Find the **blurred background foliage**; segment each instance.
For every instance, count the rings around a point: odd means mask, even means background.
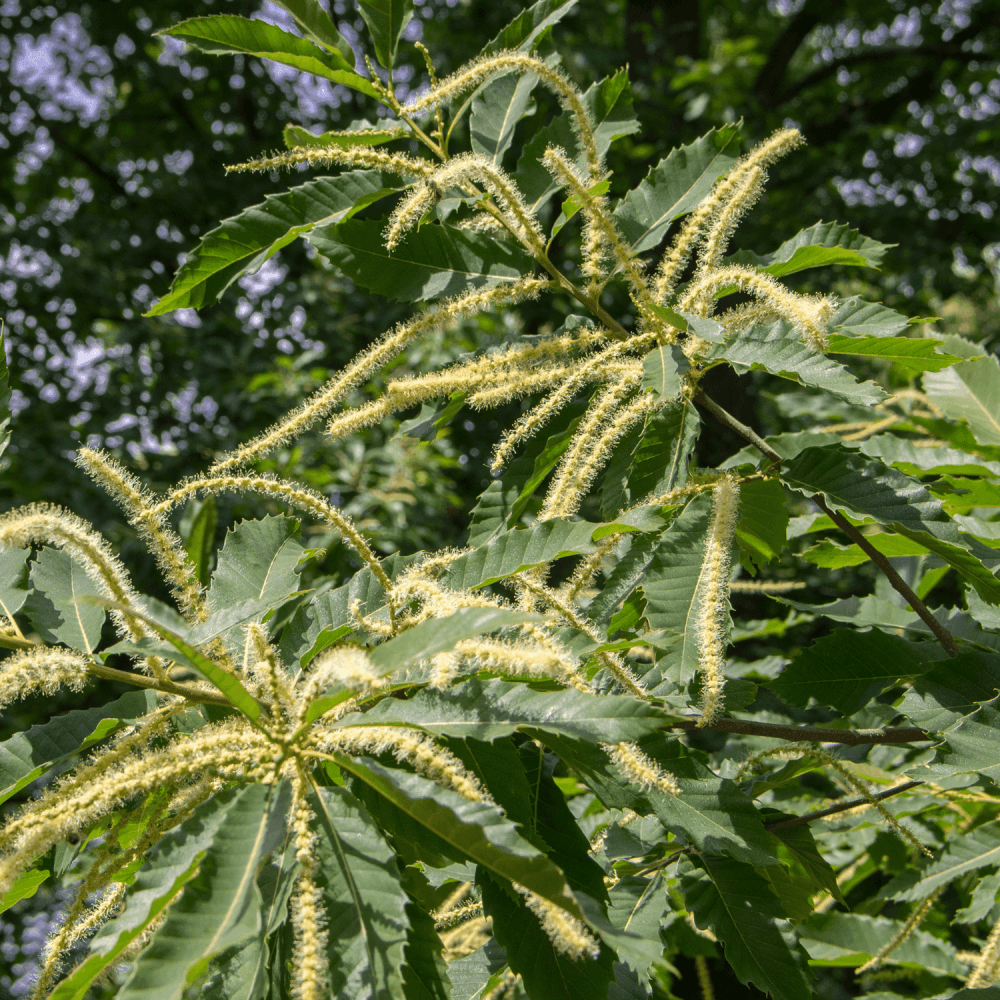
[[[320,131],[372,114],[360,95],[292,70],[242,57],[210,59],[151,33],[194,14],[227,11],[289,23],[281,9],[260,0],[105,0],[99,3],[0,0],[0,68],[7,97],[0,112],[0,284],[17,415],[0,494],[3,507],[38,500],[56,501],[87,515],[117,543],[145,586],[156,587],[130,559],[131,534],[113,507],[77,473],[70,460],[78,442],[109,448],[155,488],[205,466],[213,453],[259,431],[407,310],[367,297],[293,245],[234,287],[218,306],[145,320],[141,314],[164,292],[182,254],[219,221],[286,185],[290,179],[243,174],[227,180],[222,167],[276,147],[287,121]],[[588,0],[563,21],[553,44],[583,86],[627,63],[643,132],[620,141],[611,157],[616,194],[622,194],[668,151],[721,123],[742,118],[749,143],[793,121],[811,143],[775,169],[767,195],[740,230],[740,244],[764,253],[816,220],[847,220],[872,238],[897,244],[881,274],[801,276],[803,287],[821,280],[844,294],[864,293],[913,315],[936,316],[947,331],[986,342],[1000,331],[997,228],[1000,0],[946,0],[920,6],[899,2]],[[271,466],[303,478],[351,510],[384,553],[459,543],[475,498],[488,481],[484,460],[508,413],[481,420],[466,411],[434,442],[396,436],[395,423],[333,448],[321,441],[279,454]],[[407,34],[428,44],[442,74],[464,62],[525,6],[515,0],[423,0]],[[416,346],[402,363],[419,369],[552,320],[529,309]],[[767,429],[792,429],[802,420],[772,402],[780,389],[769,375],[743,379],[733,409]],[[332,12],[361,61],[364,41],[354,3],[334,0]],[[396,83],[405,92],[427,80],[415,49],[406,45]],[[704,446],[713,461],[738,445],[715,434]],[[220,511],[218,530],[252,512],[241,507]],[[335,544],[324,569],[349,568]]]

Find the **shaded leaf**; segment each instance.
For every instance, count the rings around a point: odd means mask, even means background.
[[[425,225],[410,233],[402,245],[390,252],[384,247],[383,222],[353,220],[337,224],[324,224],[312,229],[307,237],[320,253],[338,267],[359,286],[395,301],[414,302],[454,295],[473,289],[513,283],[534,270],[534,263],[521,249],[504,243],[495,238],[441,225]]]
[[[842,331],[846,334],[859,337],[893,337],[907,327],[909,323],[907,317],[879,303],[867,302],[856,295],[845,300],[827,323],[827,328],[832,331]]]
[[[403,979],[401,970],[408,930],[407,903],[391,848],[363,806],[345,787],[320,788],[313,806],[317,819],[318,878],[323,893],[328,933],[328,977],[333,995],[365,996],[378,1000],[391,1000],[399,995]]]
[[[665,400],[674,398],[679,394],[681,386],[680,373],[688,368],[687,360],[682,350],[674,344],[669,347],[656,347],[643,360],[643,377],[641,389],[652,391],[654,395]]]
[[[924,376],[924,389],[931,400],[946,416],[956,420],[966,420],[976,441],[984,445],[1000,445],[1000,359],[993,355],[977,360],[970,360],[937,373],[929,373]],[[944,339],[943,349],[965,357],[983,353],[979,347],[956,337]]]
[[[350,45],[337,29],[329,14],[317,0],[276,0],[277,4],[289,12],[304,35],[314,42],[332,51],[338,52],[347,62],[353,68],[355,56]]]
[[[681,891],[698,927],[712,930],[723,945],[726,959],[741,982],[751,983],[777,1000],[807,1000],[811,995],[805,963],[797,947],[788,941],[784,913],[777,897],[766,880],[748,865],[726,858],[703,856],[704,871],[687,866],[682,870]]]
[[[405,950],[406,962],[403,968],[404,980],[404,997],[408,1000],[448,1000],[451,996],[451,984],[447,965],[442,956],[442,941],[435,928],[433,918],[412,901],[407,904],[406,910],[410,926]]]
[[[357,0],[360,12],[369,29],[378,61],[383,66],[391,70],[395,63],[401,34],[413,15],[413,0]]]
[[[774,479],[745,481],[740,487],[739,508],[740,518],[735,529],[735,539],[745,557],[744,563],[759,568],[779,556],[786,543],[786,535],[789,518],[785,505],[784,494],[778,481]]]
[[[201,500],[191,499],[181,519],[180,529],[186,552],[194,566],[197,579],[203,586],[209,583],[211,572],[210,560],[214,551],[215,533],[217,518],[215,495],[210,493]]]
[[[481,89],[473,101],[470,119],[470,142],[473,152],[485,156],[499,166],[513,140],[515,127],[529,111],[531,104],[531,93],[538,81],[536,75],[530,74],[509,74],[491,82]]]
[[[739,146],[738,128],[725,126],[703,136],[691,144],[677,148],[651,170],[640,184],[626,195],[614,212],[614,216],[625,238],[636,254],[659,245],[671,222],[694,209],[710,191],[716,180],[730,170],[736,160]]]
[[[540,0],[517,15],[482,51],[482,56],[508,49],[531,50],[544,33],[573,10],[576,6],[578,0]]]
[[[27,581],[26,561],[31,551],[27,549],[0,547],[0,613],[9,620],[13,620],[14,615],[22,608],[30,592]]]
[[[81,565],[73,560],[65,550],[45,546],[38,554],[30,569],[30,582],[35,589],[25,603],[25,611],[44,640],[50,644],[64,643],[72,648],[91,653],[100,642],[102,628],[106,615],[104,608],[94,603],[83,603],[80,597],[95,597],[96,586],[87,576]]]

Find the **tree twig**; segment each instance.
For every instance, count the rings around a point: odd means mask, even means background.
[[[956,657],[959,651],[953,636],[938,621],[894,568],[888,559],[876,550],[860,531],[839,513],[831,509],[821,495],[817,494],[812,499],[830,519],[856,543],[884,574],[892,586],[906,601],[931,630],[949,656]],[[699,390],[693,400],[707,409],[717,420],[741,436],[775,463],[782,462],[782,456],[752,429],[738,420]]]
[[[916,727],[898,727],[879,730],[844,730],[810,726],[794,726],[724,718],[718,719],[705,726],[699,726],[696,718],[673,721],[663,728],[706,731],[761,736],[798,742],[814,742],[837,743],[851,746],[885,744],[897,744],[928,741],[933,739],[927,731]]]
[[[180,696],[194,703],[214,704],[223,707],[232,707],[231,703],[223,696],[197,690],[188,686],[163,679],[158,680],[141,674],[127,672],[96,663],[87,663],[87,672],[104,679],[118,681],[134,686]]]
[[[925,783],[918,780],[913,780],[874,795],[869,799],[859,797],[855,799],[839,803],[824,809],[802,816],[765,825],[765,830],[770,831],[807,824],[813,820],[822,818],[842,812],[864,805],[870,805],[872,800],[880,802]]]

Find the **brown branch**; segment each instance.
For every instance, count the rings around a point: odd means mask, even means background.
[[[765,830],[770,831],[807,824],[813,820],[822,818],[865,805],[874,801],[879,802],[923,784],[924,782],[917,780],[913,780],[873,795],[871,799],[859,798],[836,804],[825,809],[798,817],[766,825]]]
[[[906,601],[931,630],[949,656],[956,657],[959,651],[954,638],[938,621],[894,568],[889,560],[875,549],[865,537],[843,516],[829,507],[822,495],[818,494],[811,498],[830,519],[856,543],[884,574],[892,586]],[[734,431],[775,462],[780,463],[782,458],[772,447],[751,428],[745,425],[708,398],[700,389],[693,399],[715,416],[721,423]]]
[[[949,656],[954,657],[959,654],[957,643],[949,631],[943,627],[898,573],[887,558],[875,549],[864,535],[841,514],[829,507],[821,495],[817,493],[812,500],[829,516],[836,526],[850,537],[880,569],[893,587],[913,609],[931,630]]]
[[[916,727],[901,727],[868,731],[832,729],[823,727],[785,725],[724,718],[718,719],[707,725],[699,725],[700,720],[692,718],[672,722],[663,728],[693,731],[709,731],[760,736],[792,741],[836,743],[848,745],[899,744],[928,741],[933,739],[927,731]]]

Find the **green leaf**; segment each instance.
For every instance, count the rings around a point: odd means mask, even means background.
[[[452,994],[448,968],[442,956],[442,941],[434,926],[434,919],[411,900],[406,907],[410,925],[405,954],[403,993],[405,1000],[449,1000]]]
[[[451,1000],[480,1000],[481,996],[488,993],[490,980],[507,967],[506,954],[503,948],[491,937],[482,947],[467,955],[449,963],[448,971],[452,986]]]
[[[665,400],[674,399],[680,392],[681,386],[680,373],[688,368],[687,360],[682,350],[675,345],[668,347],[656,347],[643,358],[643,378],[641,386],[642,391],[650,390],[656,396]]]
[[[657,871],[652,878],[623,875],[609,891],[610,901],[608,918],[613,926],[632,938],[622,940],[616,949],[620,960],[628,964],[638,975],[641,982],[647,982],[650,966],[661,958],[662,950],[659,933],[660,926],[670,908],[669,898],[663,873]]]
[[[891,246],[872,240],[846,225],[820,222],[800,232],[785,242],[773,253],[761,257],[749,250],[740,250],[723,261],[727,265],[740,265],[757,267],[776,278],[810,268],[835,264],[879,268],[886,250]]]
[[[634,503],[644,498],[680,488],[686,484],[688,464],[697,442],[700,429],[700,418],[694,405],[685,398],[658,412],[648,418],[629,473],[627,487],[629,502]]]
[[[651,694],[673,689],[674,680],[686,684],[698,669],[698,651],[695,632],[700,606],[700,593],[706,536],[711,516],[711,499],[703,495],[694,498],[664,535],[650,563],[643,584],[643,592],[647,600],[646,617],[652,630],[662,630],[664,634],[657,644],[667,651],[660,661],[645,674],[644,679]],[[669,669],[671,681],[664,677]]]
[[[800,941],[808,953],[812,965],[856,967],[864,963],[901,932],[904,926],[904,922],[859,914],[832,912],[814,915],[800,927]],[[928,932],[915,930],[886,958],[885,963],[926,969],[938,975],[965,977],[969,968],[956,960],[954,947]]]
[[[1000,604],[1000,582],[968,549],[965,538],[943,512],[942,504],[916,481],[874,459],[836,447],[807,449],[782,466],[781,477],[784,484],[807,495],[822,493],[831,506],[857,519],[873,518],[877,522],[928,548],[973,584],[980,596],[989,603]]]
[[[307,39],[287,32],[263,20],[243,18],[235,15],[222,14],[187,19],[158,32],[182,40],[198,51],[210,54],[242,54],[267,59],[320,76],[378,99],[378,94],[370,82],[355,72],[353,63],[337,47],[319,47]]]
[[[909,371],[931,371],[936,372],[962,361],[960,356],[936,353],[936,349],[943,341],[918,338],[868,336],[861,338],[833,334],[827,337],[826,353],[875,358],[891,362]]]
[[[572,899],[565,894],[565,878],[558,868],[543,854],[520,835],[515,825],[495,805],[469,801],[458,794],[418,775],[387,767],[369,758],[349,758],[336,753],[336,761],[340,767],[362,782],[393,806],[463,856],[501,877],[519,882],[563,908],[572,907]],[[365,803],[375,818],[379,818],[366,796]]]
[[[123,725],[124,721],[140,717],[156,708],[156,694],[150,690],[128,693],[101,707],[67,712],[44,724],[35,725],[0,744],[0,803],[4,802],[43,774],[105,738]]]
[[[249,521],[241,521],[227,533],[206,598],[209,609],[213,611],[234,606],[248,600],[267,602],[284,599],[297,590],[299,581],[296,570],[305,549],[299,540],[299,521],[282,515]]]
[[[778,558],[786,543],[786,536],[789,518],[785,504],[784,494],[777,479],[751,480],[741,484],[739,502],[740,519],[735,528],[735,540],[746,557],[744,562],[760,568],[766,563]]]
[[[918,447],[910,440],[890,434],[872,436],[860,444],[860,451],[870,457],[878,458],[912,476],[921,476],[928,472],[959,475],[1000,476],[1000,462],[989,461],[979,456],[952,447]]]
[[[994,821],[977,827],[970,832],[949,837],[940,856],[934,859],[923,859],[916,868],[907,868],[879,890],[875,898],[879,900],[914,901],[921,899],[967,872],[1000,864],[1000,822]]]
[[[580,168],[586,169],[586,159],[575,130],[573,117],[564,110],[546,126],[538,130],[523,148],[514,177],[524,195],[529,211],[536,214],[562,187],[539,162],[549,144],[562,147]],[[603,156],[610,147],[613,140],[639,131],[641,127],[635,116],[627,73],[623,70],[594,84],[583,95],[582,102],[592,123],[598,153]]]
[[[242,275],[258,271],[268,259],[284,247],[322,223],[337,224],[399,188],[401,183],[393,175],[376,171],[353,171],[334,177],[319,178],[279,194],[268,195],[263,202],[225,220],[215,229],[206,234],[197,248],[189,252],[166,294],[144,315],[157,316],[185,307],[198,308],[219,300],[224,292]]]
[[[512,284],[534,269],[534,263],[521,249],[501,242],[495,238],[436,224],[422,226],[409,234],[403,244],[390,253],[384,248],[383,222],[352,220],[344,223],[321,225],[311,230],[307,238],[314,247],[361,287],[395,301],[414,302],[454,295],[476,288]]]
[[[582,407],[568,406],[554,420],[554,431],[546,438],[538,436],[532,439],[523,455],[510,464],[498,478],[494,480],[480,496],[471,516],[469,546],[475,548],[481,546],[497,535],[503,527],[515,528],[534,493],[571,443],[573,433],[583,414]]]
[[[296,147],[337,148],[346,149],[357,146],[372,147],[383,144],[406,135],[406,130],[401,127],[375,127],[353,128],[348,130],[332,131],[315,134],[300,126],[289,124],[283,129],[283,140],[287,148],[291,149]]]
[[[598,958],[573,961],[555,949],[533,912],[529,910],[522,897],[510,886],[481,871],[477,875],[477,884],[481,887],[484,911],[493,920],[493,935],[505,951],[511,970],[521,975],[528,995],[549,1000],[607,1000],[608,985],[613,979],[613,952],[603,947]]]
[[[926,659],[920,659],[913,644],[877,631],[862,634],[852,630],[840,629],[819,639],[795,658],[769,686],[782,699],[795,706],[806,707],[812,697],[819,704],[833,707],[846,716],[852,715],[872,699],[902,678],[913,677],[927,670],[931,665]]]
[[[618,695],[595,696],[574,689],[540,692],[525,685],[497,679],[483,680],[472,678],[442,691],[426,689],[405,700],[386,698],[363,714],[345,717],[338,725],[393,725],[412,726],[436,735],[490,741],[500,739],[526,727],[575,739],[615,743],[635,739],[659,729],[670,717],[659,708],[628,696]]]
[[[538,615],[503,608],[481,607],[461,608],[445,618],[428,619],[377,647],[369,654],[372,665],[385,670],[402,671],[423,660],[428,660],[437,653],[449,651],[461,640],[487,634],[509,626],[540,620]]]
[[[977,442],[984,445],[1000,445],[1000,359],[993,355],[977,360],[972,360],[937,373],[929,373],[924,376],[924,389],[931,400],[946,416],[956,420],[965,420]],[[969,352],[961,338],[945,338],[943,349],[968,357]]]
[[[27,584],[26,558],[30,555],[30,549],[11,548],[0,548],[0,614],[10,620],[14,620],[14,616],[23,606],[31,591]]]
[[[348,67],[353,67],[355,57],[350,45],[337,29],[329,14],[317,0],[276,0],[276,3],[290,13],[306,38],[343,57]]]
[[[102,927],[91,941],[88,955],[55,989],[51,996],[52,1000],[83,1000],[95,978],[118,961],[123,952],[178,896],[189,881],[197,875],[220,829],[227,820],[240,794],[228,791],[219,794],[198,807],[189,819],[166,835],[154,845],[129,892],[125,911]]]
[[[959,924],[966,923],[975,923],[989,916],[997,902],[997,898],[1000,893],[1000,872],[992,874],[987,874],[981,877],[972,891],[969,904],[955,913],[954,922]]]
[[[945,512],[950,514],[967,513],[976,508],[1000,508],[1000,485],[981,479],[969,479],[945,476],[930,486],[931,491],[942,499]]]
[[[550,28],[574,10],[578,0],[539,0],[514,18],[482,51],[481,55],[490,55],[496,52],[512,49],[529,52]]]
[[[741,982],[752,984],[776,1000],[808,1000],[812,996],[803,959],[797,947],[789,943],[781,904],[767,881],[750,866],[734,860],[707,855],[701,858],[705,871],[686,866],[681,875],[681,889],[687,906],[699,928],[712,930],[723,946],[727,961]]]
[[[907,327],[910,321],[904,316],[879,303],[867,302],[856,295],[845,300],[826,324],[831,331],[843,331],[843,334],[860,337],[893,337]]]
[[[30,581],[35,590],[26,601],[25,610],[43,639],[49,643],[64,643],[72,648],[91,653],[100,642],[102,628],[106,615],[104,608],[96,604],[83,603],[78,598],[95,596],[96,585],[88,578],[81,565],[73,560],[64,549],[44,547],[31,565]]]
[[[328,934],[328,974],[332,995],[365,995],[377,1000],[391,1000],[399,996],[408,923],[406,916],[407,902],[392,851],[364,807],[345,787],[318,788],[318,798],[313,800],[317,831],[318,877],[323,894]]]
[[[137,959],[131,973],[118,995],[123,1000],[181,1000],[187,988],[205,972],[212,957],[256,934],[261,917],[261,897],[255,881],[260,862],[283,841],[285,816],[291,800],[288,783],[277,786],[256,785],[233,792],[221,792],[216,798],[223,801],[224,815],[205,849],[198,873],[184,888],[182,896],[168,909],[166,920]]]
[[[775,848],[775,853],[784,868],[794,877],[811,886],[810,897],[818,891],[828,891],[837,902],[845,903],[835,872],[830,864],[821,854],[808,823],[772,831],[771,835],[778,843]],[[777,869],[777,865],[759,870],[769,881]],[[779,818],[792,818],[780,813],[768,815],[768,821]],[[810,903],[809,914],[813,910]]]
[[[859,628],[871,626],[889,629],[903,629],[933,637],[931,630],[915,612],[906,609],[891,600],[872,595],[861,598],[852,597],[822,605],[811,605],[784,598],[774,598],[796,609],[812,615],[824,616],[836,621],[848,622]],[[965,611],[944,608],[932,610],[939,622],[958,640],[978,645],[986,649],[1000,650],[1000,636],[985,630]]]
[[[738,128],[729,125],[711,131],[691,144],[677,148],[651,170],[640,184],[626,195],[614,212],[614,216],[625,238],[636,254],[652,249],[659,244],[672,221],[692,211],[708,194],[717,179],[729,171],[736,161],[739,143]]]
[[[203,500],[190,500],[181,519],[180,530],[186,551],[194,566],[198,580],[203,585],[208,585],[211,574],[210,560],[214,551],[215,535],[217,519],[215,496],[209,492]]]
[[[592,537],[597,525],[591,523],[554,519],[537,523],[530,528],[506,531],[482,546],[452,562],[445,580],[446,585],[455,589],[476,589],[498,581],[533,566],[545,564],[566,555],[592,553],[596,547]]]
[[[453,392],[447,399],[434,403],[423,403],[417,417],[402,422],[393,439],[409,436],[419,440],[434,441],[462,409],[465,404],[466,392]]]
[[[24,872],[16,879],[11,887],[0,899],[0,913],[4,912],[23,899],[33,897],[38,889],[51,875],[51,871],[39,869],[31,869]]]
[[[848,369],[818,353],[804,341],[801,333],[785,320],[779,320],[769,325],[759,325],[738,332],[730,342],[716,350],[712,356],[726,360],[740,373],[750,370],[763,370],[804,385],[815,386],[857,405],[872,406],[886,398],[887,394],[872,381],[858,383]]]
[[[829,540],[824,540],[804,551],[801,556],[811,563],[822,568],[835,569],[859,565],[869,560],[869,555],[856,544],[841,546]],[[929,554],[929,549],[903,536],[887,533],[867,534],[866,539],[878,552],[891,558],[897,558]]]
[[[391,71],[396,61],[400,37],[404,29],[413,16],[413,0],[358,0],[360,12],[368,27],[379,63]]]
[[[509,74],[492,81],[482,88],[473,100],[469,126],[472,151],[488,158],[497,165],[501,165],[505,154],[512,144],[515,128],[531,107],[531,93],[538,81],[538,77],[531,73],[523,75]]]

